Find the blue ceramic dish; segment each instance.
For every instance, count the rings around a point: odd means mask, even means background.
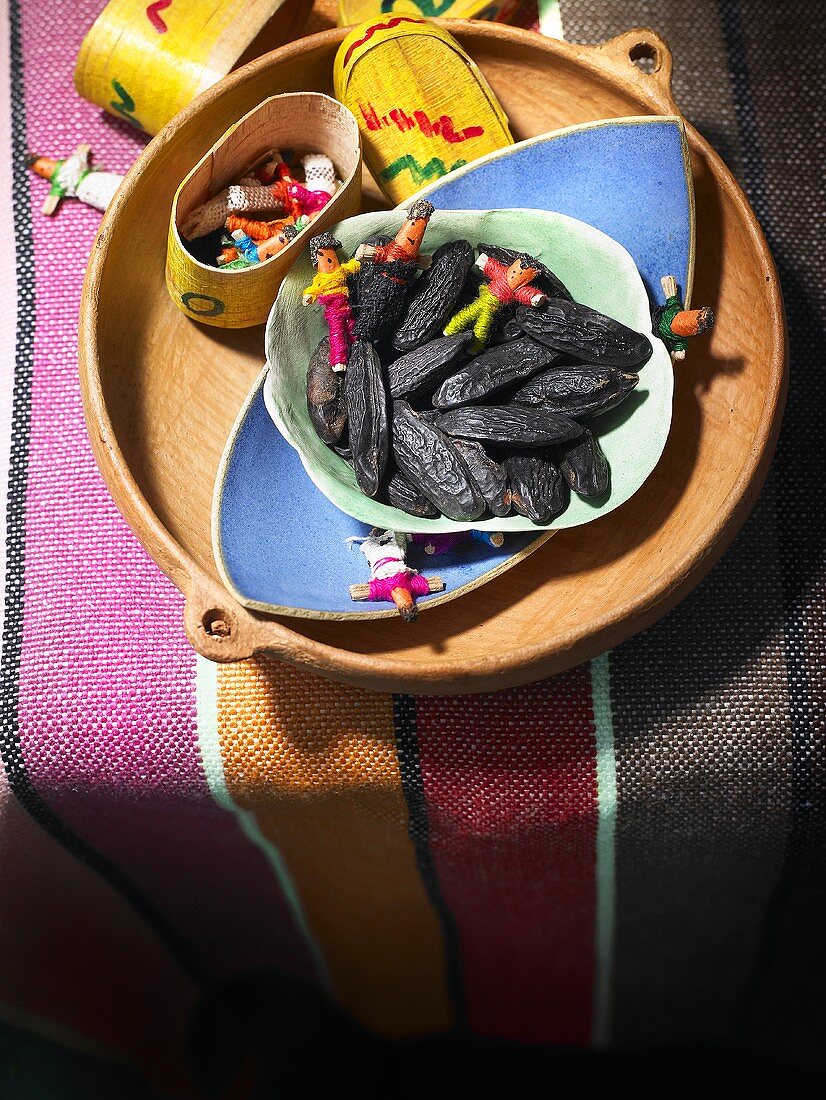
[[[245,606],[269,613],[305,617],[355,620],[398,616],[393,605],[352,602],[347,586],[369,580],[369,566],[358,548],[346,542],[347,537],[369,534],[370,528],[337,509],[316,489],[303,467],[298,453],[282,438],[265,408],[263,395],[265,370],[256,382],[233,428],[218,474],[213,507],[213,544],[218,570],[229,591]],[[446,591],[418,598],[417,603],[422,609],[455,599],[513,566],[552,536],[547,533],[510,533],[500,550],[471,539],[449,553],[428,557],[420,546],[409,548],[407,562],[426,575],[438,575],[445,581]]]

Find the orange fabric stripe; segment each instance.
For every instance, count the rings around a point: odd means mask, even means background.
[[[278,848],[290,871],[309,926],[330,970],[336,994],[345,1009],[365,1025],[389,1034],[411,1034],[448,1028],[452,1023],[445,977],[444,945],[440,925],[425,892],[408,832],[408,813],[401,786],[391,697],[337,684],[264,657],[219,669],[217,705],[220,743],[227,788],[237,804],[254,813],[262,833]]]

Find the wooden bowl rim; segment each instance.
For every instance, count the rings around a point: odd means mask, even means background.
[[[252,624],[255,644],[237,653],[216,645],[206,654],[216,660],[238,660],[262,649],[326,675],[384,690],[469,691],[526,683],[543,675],[542,664],[563,653],[565,668],[606,649],[605,635],[619,623],[634,620],[626,638],[653,623],[704,577],[740,529],[764,482],[779,432],[787,384],[787,342],[783,304],[774,260],[747,198],[720,156],[686,119],[689,143],[700,150],[720,187],[731,200],[766,272],[773,337],[769,359],[770,383],[761,423],[748,457],[703,544],[692,548],[680,561],[679,580],[669,585],[653,581],[639,594],[579,627],[547,640],[470,661],[436,659],[418,664],[412,676],[408,657],[356,652],[320,642],[271,619]],[[170,134],[204,109],[229,86],[245,81],[249,74],[316,49],[335,46],[350,32],[339,27],[288,43],[248,64],[205,91],[160,131],[139,156],[104,216],[90,259],[82,295],[79,329],[79,370],[87,425],[96,459],[116,503],[148,552],[190,603],[202,592],[219,592],[238,614],[256,617],[239,606],[213,578],[207,575],[160,521],[139,488],[122,453],[102,394],[95,323],[102,271],[108,252],[108,230],[123,205],[129,200],[146,165],[158,156]],[[537,36],[534,32],[479,21],[437,20],[460,36],[484,40],[508,40],[517,46],[543,50],[583,65],[602,79],[613,76],[622,83],[623,73],[616,58],[638,39],[655,44],[659,60],[650,85],[632,84],[644,99],[647,87],[654,112],[681,115],[670,94],[671,57],[664,39],[648,28],[635,28],[598,46],[581,46]],[[190,621],[185,621],[190,639],[202,653]]]

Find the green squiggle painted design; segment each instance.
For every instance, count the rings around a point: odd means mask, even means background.
[[[119,100],[110,102],[110,107],[138,128],[143,129],[141,122],[134,115],[136,105],[134,100],[131,96],[115,78],[111,83],[116,94],[120,97]]]
[[[405,170],[409,170],[415,182],[421,185],[432,179],[439,178],[460,167],[464,166],[468,161],[461,159],[457,161],[448,168],[440,158],[434,158],[422,165],[410,154],[404,154],[381,171],[381,179],[393,180]]]
[[[423,15],[431,17],[436,17],[441,15],[453,4],[454,0],[414,0],[416,6]],[[390,14],[394,9],[395,0],[382,0],[381,9],[383,14]]]

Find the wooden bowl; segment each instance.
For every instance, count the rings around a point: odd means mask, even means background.
[[[752,210],[725,165],[699,134],[687,126],[695,178],[698,236],[693,302],[712,305],[718,320],[711,336],[695,342],[677,374],[673,427],[663,458],[642,492],[613,514],[584,528],[561,532],[496,583],[426,615],[412,628],[393,620],[350,624],[272,619],[247,610],[232,599],[218,580],[210,542],[210,507],[214,478],[228,433],[263,360],[263,330],[222,331],[191,323],[171,303],[164,286],[165,229],[177,183],[231,123],[268,95],[294,90],[331,91],[334,54],[345,32],[335,29],[289,44],[234,73],[183,111],[144,151],[104,219],[88,272],[81,314],[80,347],[81,376],[91,440],[104,476],[121,510],[151,555],[186,596],[185,626],[192,645],[212,660],[237,660],[263,649],[333,677],[384,690],[453,693],[497,688],[535,680],[603,652],[655,621],[700,582],[740,528],[764,481],[779,429],[786,384],[784,316],[774,264]],[[517,140],[599,117],[677,113],[670,89],[671,58],[665,42],[649,30],[633,30],[599,47],[574,46],[497,24],[448,22],[501,99]],[[643,73],[630,59],[644,55],[653,59],[653,73]],[[372,185],[366,193],[375,206],[379,194]]]

